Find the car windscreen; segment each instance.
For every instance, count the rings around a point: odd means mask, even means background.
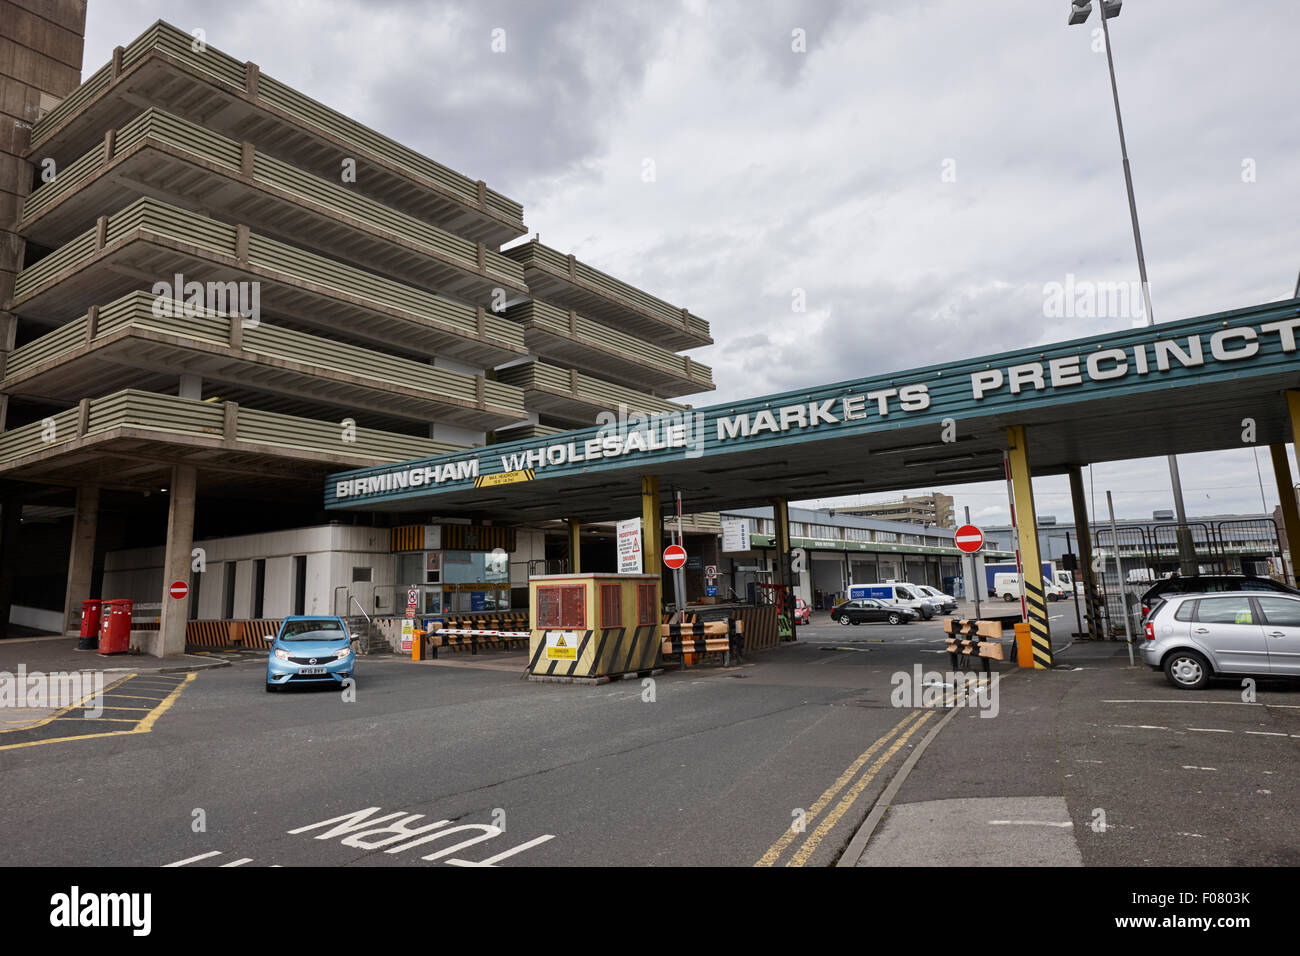
[[[321,641],[340,640],[347,637],[339,621],[331,619],[317,619],[314,620],[288,621],[284,623],[279,639],[286,642],[309,641]]]

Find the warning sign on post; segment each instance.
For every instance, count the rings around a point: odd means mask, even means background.
[[[618,573],[623,574],[637,574],[642,573],[641,519],[634,518],[618,522],[617,527]]]
[[[545,658],[549,660],[567,660],[576,661],[579,638],[578,632],[572,631],[547,631],[545,636],[546,640]]]

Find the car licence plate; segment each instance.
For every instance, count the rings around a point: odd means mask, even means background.
[[[299,673],[303,675],[323,675],[327,673],[326,668],[318,666],[307,666],[300,668]]]

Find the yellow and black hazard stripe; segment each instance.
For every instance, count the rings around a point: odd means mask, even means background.
[[[475,525],[444,524],[441,528],[441,548],[449,550],[485,551],[490,552],[499,548],[508,552],[516,551],[516,529],[512,527]]]
[[[1041,584],[1035,584],[1028,575],[1024,578],[1025,596],[1035,668],[1052,668],[1053,660],[1045,596]]]
[[[421,551],[424,547],[424,525],[412,525],[398,527],[391,529],[391,552]]]

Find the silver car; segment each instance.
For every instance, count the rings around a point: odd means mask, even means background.
[[[1248,591],[1171,595],[1145,619],[1145,635],[1140,647],[1145,662],[1154,669],[1163,671],[1171,684],[1182,689],[1200,689],[1212,678],[1243,676],[1274,677],[1300,677],[1300,596]]]

